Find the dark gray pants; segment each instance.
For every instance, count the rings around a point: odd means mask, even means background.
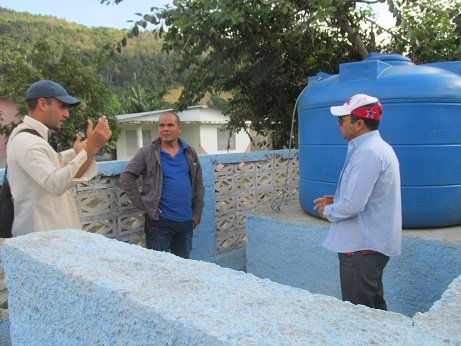
[[[378,309],[387,310],[387,306],[384,297],[384,292],[382,278],[384,269],[390,257],[380,253],[362,254],[359,250],[350,255],[339,253],[340,277],[342,297],[342,301],[348,301],[354,304],[359,304]]]

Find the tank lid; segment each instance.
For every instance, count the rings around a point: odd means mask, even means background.
[[[363,60],[371,61],[375,60],[384,61],[389,64],[409,64],[413,65],[414,63],[408,58],[402,55],[398,54],[390,54],[384,53],[372,52],[368,54],[368,56]]]

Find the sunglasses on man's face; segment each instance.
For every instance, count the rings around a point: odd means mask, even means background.
[[[344,123],[346,117],[348,117],[351,115],[346,115],[338,117],[338,122],[340,126]]]

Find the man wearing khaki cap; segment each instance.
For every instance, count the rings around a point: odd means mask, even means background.
[[[81,101],[69,95],[65,89],[58,83],[48,80],[40,80],[29,87],[26,93],[26,99],[28,107],[28,114],[24,117],[23,122],[14,129],[10,136],[7,146],[7,161],[9,180],[14,201],[14,218],[11,235],[16,236],[27,234],[32,232],[71,228],[81,228],[77,207],[71,189],[76,182],[89,180],[97,174],[97,168],[94,158],[97,153],[107,142],[112,135],[106,117],[101,117],[94,128],[92,121],[88,120],[86,139],[82,142],[78,134],[72,148],[58,153],[48,142],[51,131],[59,130],[69,115],[69,107],[78,105]]]
[[[348,141],[348,150],[344,166],[340,176],[335,195],[324,196],[314,200],[315,205],[314,209],[318,210],[321,218],[332,223],[324,245],[328,249],[338,253],[339,258],[342,299],[356,304],[360,304],[379,309],[387,310],[382,281],[383,271],[390,256],[399,255],[401,251],[401,234],[402,224],[399,162],[391,146],[382,139],[378,130],[382,114],[382,106],[377,98],[363,94],[356,94],[349,99],[341,106],[333,106],[330,110],[333,115],[338,117],[338,123],[342,137]]]

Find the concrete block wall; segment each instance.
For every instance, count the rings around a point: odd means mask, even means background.
[[[322,245],[330,224],[305,214],[298,205],[282,206],[280,213],[265,209],[253,213],[247,217],[246,223],[248,238],[246,247],[247,271],[257,276],[295,287],[306,289],[312,292],[341,298],[337,254],[325,249]],[[439,300],[451,282],[461,274],[461,226],[442,229],[403,231],[402,255],[391,257],[384,273],[384,288],[388,309],[410,317],[419,312],[426,312]],[[456,307],[459,317],[461,317],[461,303]],[[461,335],[461,324],[458,331]]]
[[[456,345],[461,343],[459,329],[461,316],[459,312],[461,288],[461,277],[454,280],[442,297],[429,312],[417,314],[412,318],[397,313],[380,311],[343,302],[335,298],[279,284],[238,271],[223,268],[211,263],[182,259],[167,253],[158,252],[75,229],[36,233],[5,241],[1,249],[7,284],[10,290],[10,311],[11,337],[13,345],[183,345],[358,345]]]
[[[257,207],[264,205],[270,206],[274,202],[281,204],[294,203],[298,197],[298,149],[225,154],[199,155],[202,167],[205,190],[205,204],[201,223],[195,230],[191,258],[216,263],[236,270],[245,270],[245,251],[244,246],[246,238],[244,219],[246,214]],[[144,217],[141,211],[134,208],[119,184],[118,178],[128,161],[119,161],[98,162],[98,176],[89,182],[75,185],[74,190],[83,230],[134,244],[144,245]],[[4,175],[4,169],[0,169],[0,176]]]

